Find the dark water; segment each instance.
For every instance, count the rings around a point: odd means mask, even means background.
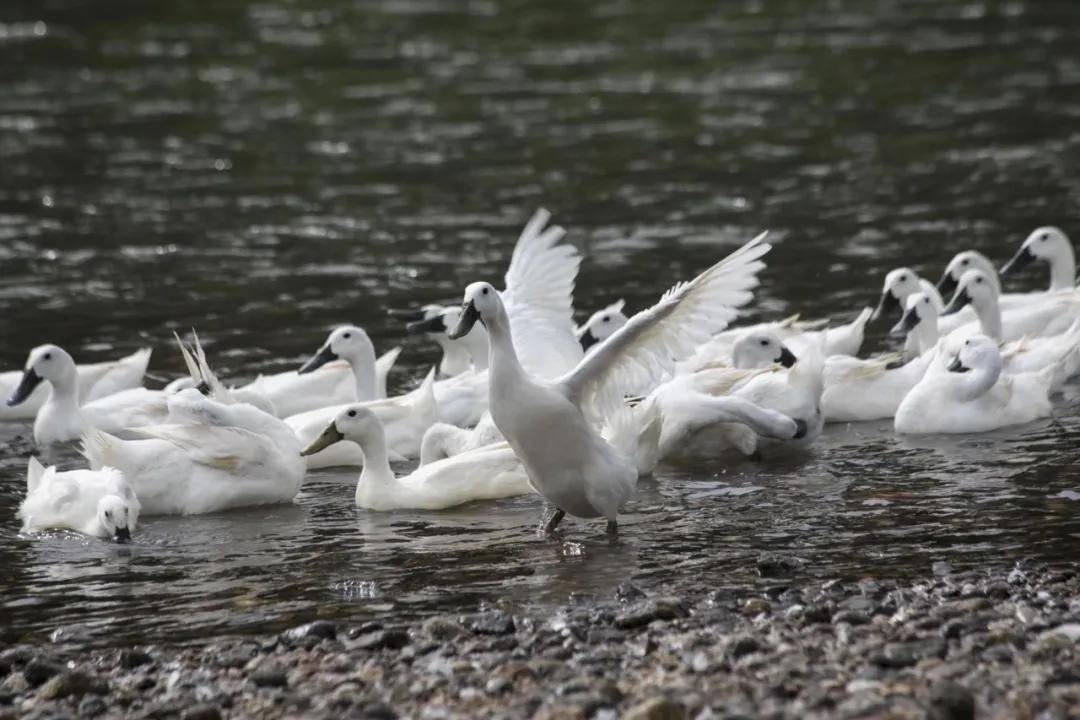
[[[297,366],[336,323],[362,323],[383,350],[404,340],[384,309],[457,298],[469,280],[499,278],[520,225],[539,204],[551,208],[586,256],[576,299],[582,314],[621,295],[636,309],[765,227],[779,240],[752,317],[793,313],[846,319],[874,298],[886,270],[907,263],[935,278],[953,252],[974,246],[1001,260],[1036,225],[1053,223],[1080,237],[1080,6],[1071,0],[1027,2],[482,2],[140,2],[15,1],[0,10],[0,367],[17,368],[31,346],[51,340],[88,362],[155,345],[152,373],[166,379],[182,369],[168,343],[173,328],[199,327],[222,374],[237,379]],[[898,440],[887,424],[833,427],[811,455],[680,468],[646,481],[615,545],[591,525],[571,524],[566,545],[536,538],[539,501],[527,498],[436,513],[370,514],[352,507],[353,473],[314,472],[295,505],[195,518],[149,519],[132,546],[118,547],[65,534],[22,538],[13,512],[23,493],[24,443],[0,452],[0,598],[3,639],[41,639],[60,626],[68,638],[106,644],[132,640],[179,641],[275,629],[316,617],[414,617],[502,598],[538,609],[576,592],[607,593],[627,578],[649,588],[699,580],[745,595],[764,587],[753,562],[766,549],[807,559],[801,578],[919,575],[940,558],[959,566],[999,565],[1027,555],[1053,562],[1075,559],[1080,542],[1080,480],[1074,466],[1080,426],[1080,386],[1059,402],[1058,421],[975,438]],[[437,356],[432,348],[408,340],[397,387],[409,386]],[[0,426],[0,440],[28,433],[28,426]]]

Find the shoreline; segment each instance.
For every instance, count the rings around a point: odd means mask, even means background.
[[[17,645],[0,647],[0,719],[57,717],[227,718],[266,717],[451,718],[464,717],[633,719],[704,718],[1067,718],[1080,716],[1080,564],[1057,570],[1020,562],[1011,571],[953,571],[938,562],[924,580],[785,583],[783,563],[761,569],[779,580],[762,596],[734,598],[700,584],[677,596],[651,595],[628,583],[607,599],[574,598],[547,617],[516,613],[513,608],[486,605],[469,614],[437,615],[411,625],[372,623],[353,626],[318,620],[276,635],[214,641],[199,648],[157,646],[88,651],[51,645]]]

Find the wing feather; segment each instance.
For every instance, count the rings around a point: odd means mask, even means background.
[[[761,259],[772,247],[764,241],[766,233],[762,233],[691,281],[678,283],[664,294],[658,303],[638,313],[593,351],[573,370],[558,380],[568,397],[597,419],[607,418],[620,407],[626,395],[647,393],[674,370],[675,362],[689,356],[696,347],[729,324],[737,316],[737,308],[749,302],[758,283],[757,275],[766,266]]]

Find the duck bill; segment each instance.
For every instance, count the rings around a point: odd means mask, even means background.
[[[578,338],[583,350],[586,351],[599,342],[599,340],[588,327]]]
[[[942,316],[950,315],[958,312],[966,306],[971,303],[971,298],[968,294],[965,288],[961,287],[952,298],[948,306],[941,313]]]
[[[328,346],[325,346],[313,357],[298,370],[298,374],[306,374],[314,371],[330,362],[337,360],[339,356]]]
[[[786,346],[781,345],[781,353],[777,361],[782,366],[786,368],[791,368],[797,363],[798,359]]]
[[[958,280],[950,272],[946,271],[936,286],[939,292],[943,297],[951,295],[954,292],[958,285]]]
[[[12,393],[7,400],[7,405],[10,407],[18,405],[25,401],[42,381],[42,378],[31,368],[25,370],[19,384]]]
[[[947,367],[948,371],[956,373],[967,373],[971,368],[965,367],[957,354]]]
[[[458,339],[467,335],[475,324],[480,318],[480,313],[476,308],[474,303],[470,301],[462,309],[462,313],[456,326],[446,334],[452,339]]]
[[[337,430],[336,424],[332,423],[323,433],[304,449],[299,453],[304,457],[312,455],[344,439],[344,435]]]
[[[870,321],[875,322],[888,315],[890,315],[900,309],[900,302],[890,290],[886,290],[882,295],[878,305],[871,317]]]
[[[119,543],[126,543],[131,541],[131,532],[129,527],[125,526],[123,527],[117,527],[114,534],[115,541]]]
[[[410,322],[406,325],[406,330],[411,334],[444,334],[447,330],[444,317],[440,314],[427,319],[421,319]]]
[[[390,316],[408,323],[411,323],[424,320],[426,315],[425,311],[421,309],[416,310],[396,309],[391,309],[387,310]]]
[[[890,330],[890,335],[895,338],[904,338],[918,326],[920,319],[916,312],[912,309],[908,309],[904,314],[900,321]]]
[[[1001,269],[999,274],[1003,276],[1017,274],[1037,259],[1035,255],[1024,245]]]

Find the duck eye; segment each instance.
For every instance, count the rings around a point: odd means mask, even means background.
[[[609,322],[610,322],[610,317],[606,316],[602,318],[602,321],[606,323]]]
[[[111,521],[112,517],[111,511],[106,511],[104,514],[105,518]]]
[[[43,357],[44,360],[51,360],[51,353],[45,353]]]
[[[489,291],[487,287],[486,287],[482,289],[482,295],[486,295],[485,296],[489,294]]]
[[[903,274],[899,276],[899,280],[902,282],[906,282],[907,280],[907,278],[906,274]]]
[[[351,337],[351,333],[345,333],[343,336],[344,339],[348,339]]]
[[[766,346],[769,344],[768,341],[769,340],[762,339],[760,342],[761,346]]]
[[[960,264],[964,266],[968,265],[969,264],[969,260],[965,258],[965,259],[962,260]]]
[[[983,282],[982,278],[976,278],[976,283],[981,283]]]
[[[357,413],[357,411],[355,410],[351,410],[348,412],[348,416],[351,417],[356,417]]]

